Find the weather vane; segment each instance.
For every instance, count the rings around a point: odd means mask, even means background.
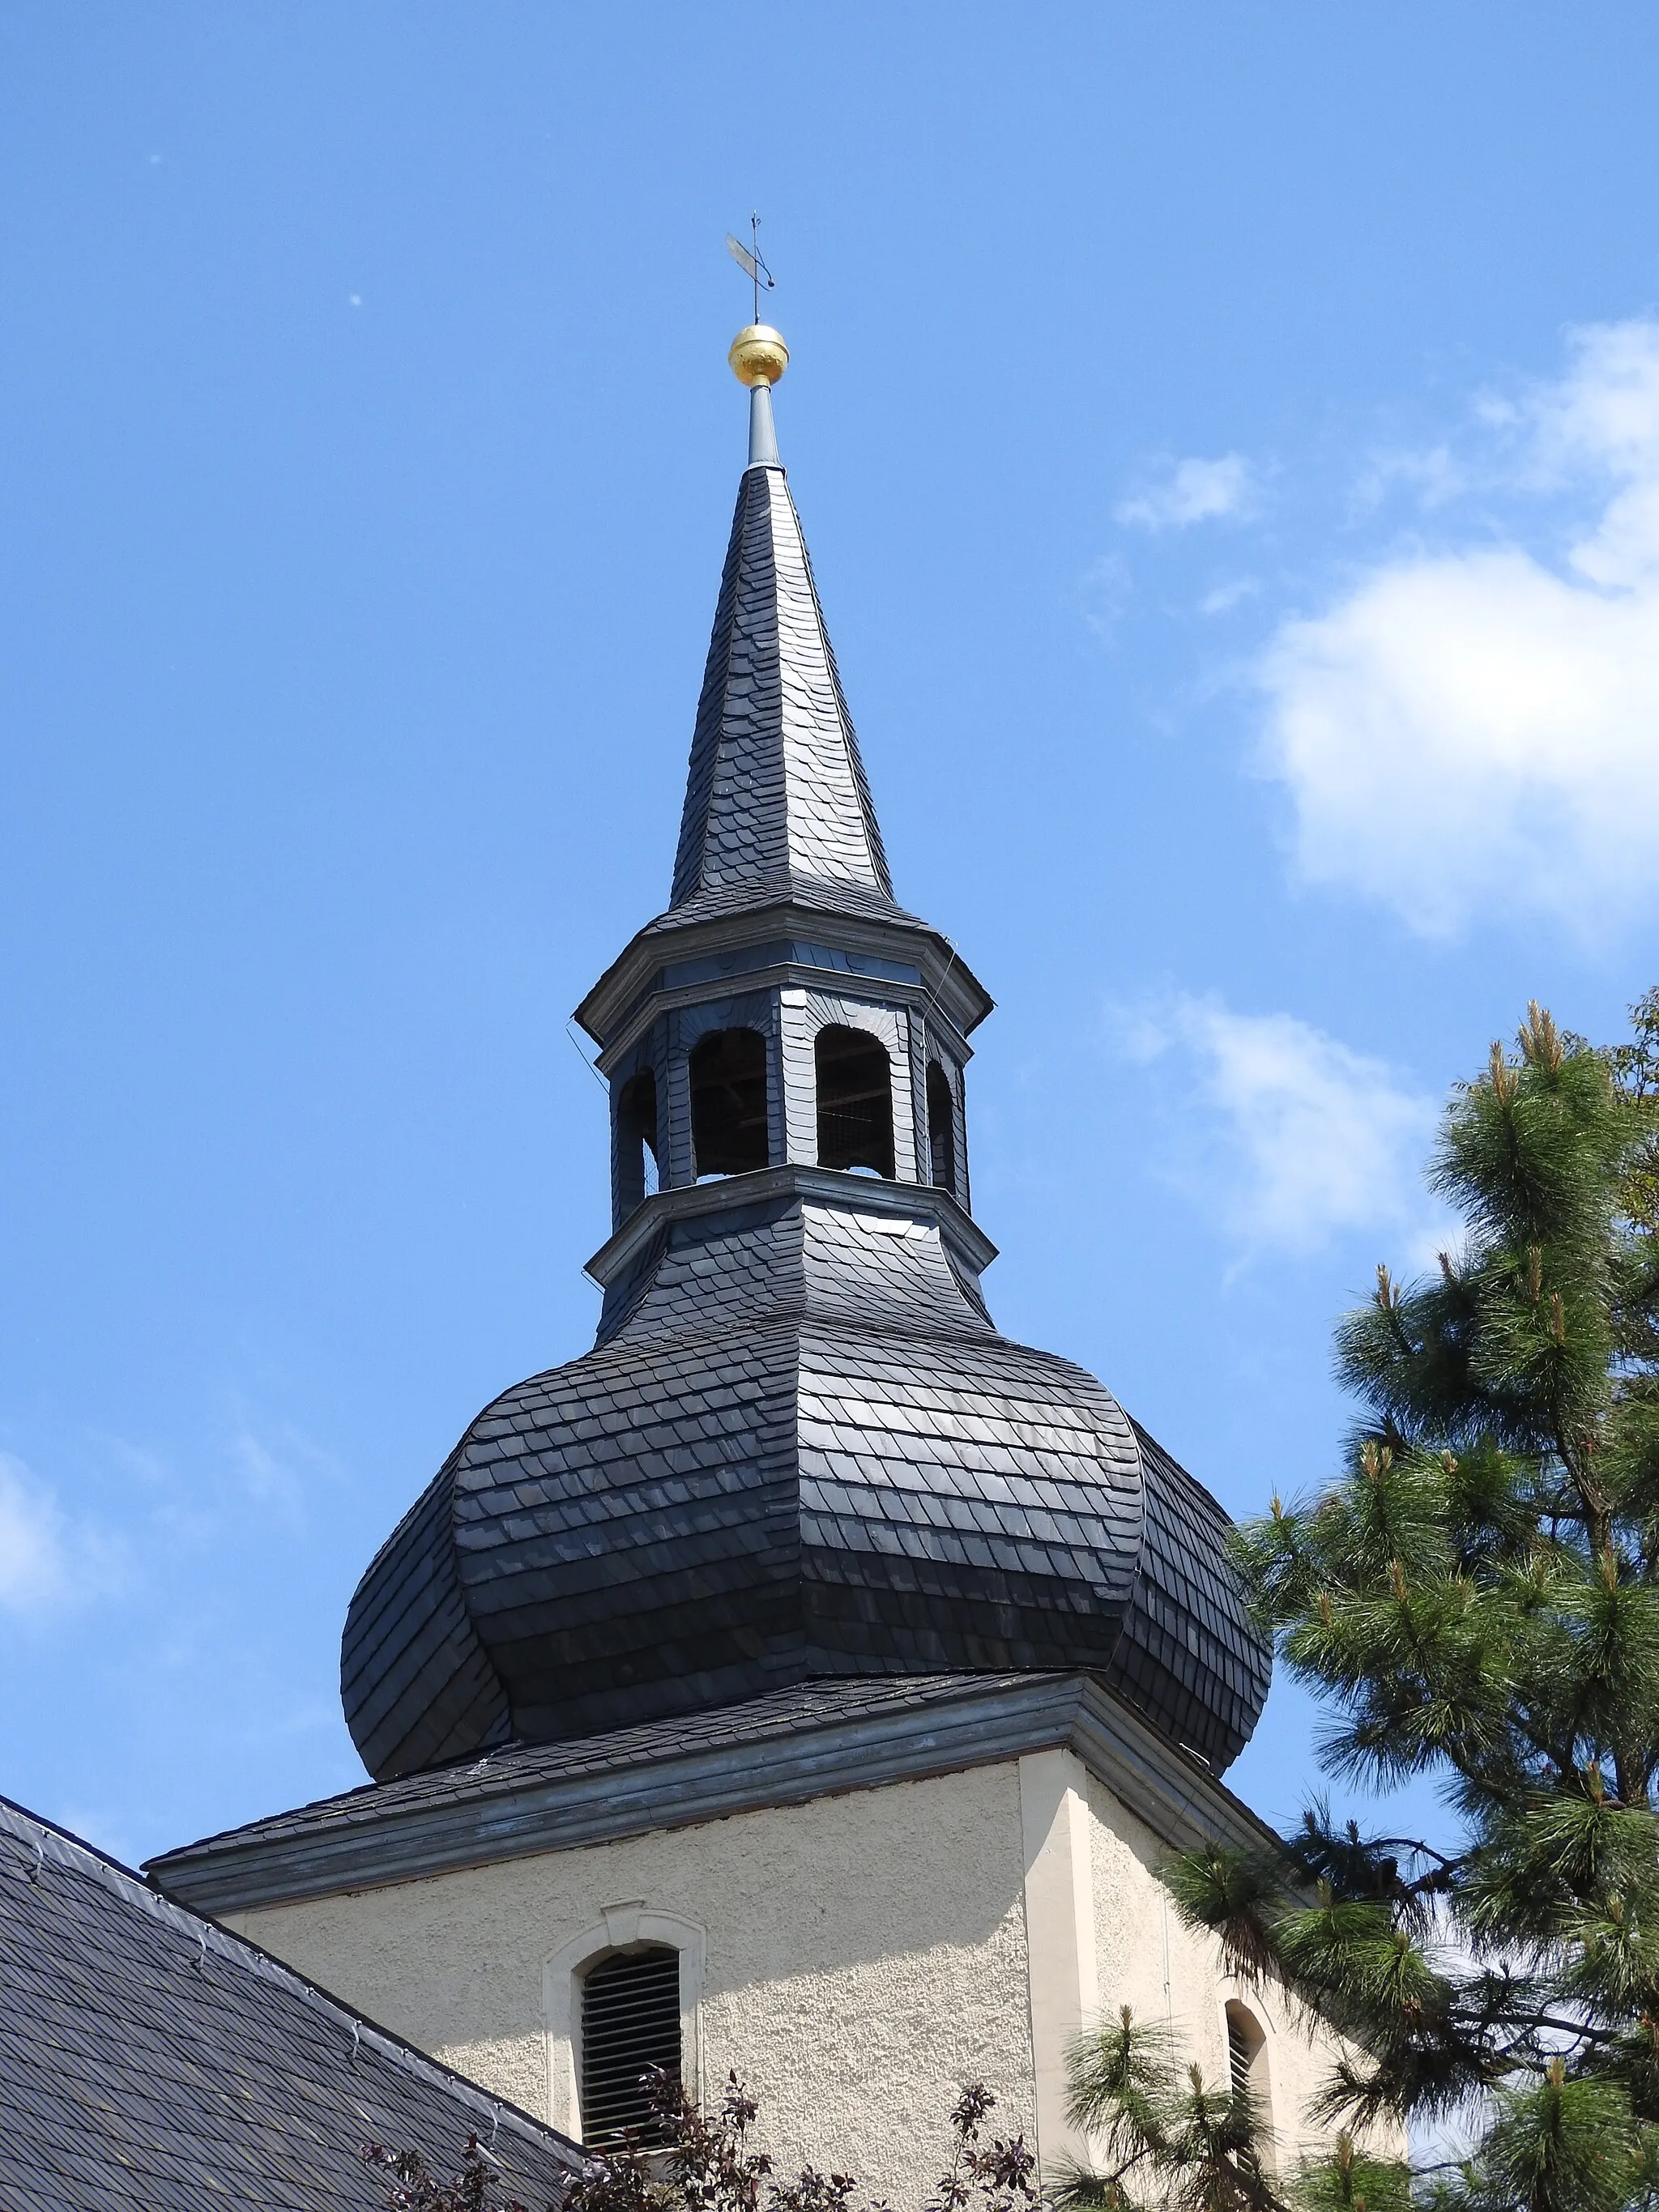
[[[775,278],[759,252],[758,243],[759,217],[756,213],[751,215],[752,246],[745,246],[734,234],[727,234],[726,242],[729,254],[751,279],[754,288],[754,323],[760,324],[760,296],[763,285],[768,289],[775,289]]]

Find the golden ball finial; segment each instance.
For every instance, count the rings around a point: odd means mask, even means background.
[[[749,386],[775,385],[787,368],[789,358],[788,349],[781,334],[770,325],[757,323],[742,329],[732,342],[728,353],[728,362],[739,381]]]

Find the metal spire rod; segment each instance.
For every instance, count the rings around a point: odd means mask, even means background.
[[[763,286],[769,290],[775,289],[775,280],[759,252],[758,243],[759,216],[757,211],[751,213],[751,229],[752,246],[746,246],[732,234],[727,234],[726,242],[728,252],[751,279],[754,289],[754,322],[758,325],[760,319],[760,295]]]

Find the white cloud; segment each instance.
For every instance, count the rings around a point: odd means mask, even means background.
[[[1288,787],[1295,809],[1294,853],[1302,875],[1385,901],[1422,934],[1449,936],[1481,915],[1544,916],[1587,936],[1653,903],[1659,883],[1652,856],[1659,845],[1659,324],[1642,320],[1577,332],[1568,374],[1517,403],[1488,404],[1484,419],[1509,441],[1502,482],[1510,494],[1552,494],[1594,507],[1553,566],[1512,538],[1405,553],[1370,568],[1325,613],[1282,623],[1258,663],[1255,677],[1266,701],[1265,763]]]
[[[36,1479],[21,1462],[0,1453],[0,1611],[29,1618],[81,1601],[109,1586],[114,1561],[111,1546],[95,1533],[71,1524],[52,1491]]]
[[[1240,577],[1217,586],[1202,597],[1198,603],[1199,611],[1205,616],[1213,617],[1227,612],[1258,593],[1261,589],[1260,582],[1253,577]]]
[[[1120,1019],[1123,1043],[1133,1057],[1145,1060],[1179,1053],[1193,1072],[1206,1130],[1199,1167],[1183,1178],[1218,1210],[1226,1229],[1246,1245],[1304,1252],[1316,1249],[1337,1232],[1369,1228],[1401,1230],[1425,1221],[1429,1209],[1420,1173],[1436,1120],[1435,1101],[1403,1085],[1383,1061],[1352,1050],[1291,1014],[1247,1015],[1232,1012],[1215,1000],[1183,995]]]
[[[268,1430],[244,1414],[228,1441],[229,1460],[236,1486],[255,1506],[269,1510],[293,1528],[304,1522],[308,1492],[314,1482],[337,1480],[338,1468],[332,1457],[289,1423]]]
[[[1200,521],[1242,514],[1250,503],[1255,488],[1250,465],[1242,454],[1231,453],[1216,459],[1190,457],[1176,462],[1162,482],[1120,503],[1115,511],[1118,521],[1154,531],[1184,527]]]

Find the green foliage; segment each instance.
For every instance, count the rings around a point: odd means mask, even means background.
[[[1293,2175],[1289,2195],[1301,2212],[1406,2212],[1411,2202],[1411,2178],[1404,2164],[1364,2156],[1357,2150],[1352,2135],[1342,2130],[1329,2157],[1304,2161]]]
[[[1338,1370],[1364,1408],[1337,1480],[1239,1531],[1236,1552],[1257,1612],[1289,1667],[1332,1715],[1322,1753],[1332,1774],[1382,1790],[1421,1775],[1440,1783],[1458,1828],[1452,1849],[1337,1823],[1321,1802],[1281,1851],[1197,1854],[1173,1869],[1174,1893],[1188,1922],[1213,1930],[1237,1973],[1277,1976],[1354,2039],[1357,2053],[1327,2085],[1324,2115],[1356,2124],[1473,2115],[1476,2148],[1431,2191],[1443,2205],[1608,2211],[1659,2202],[1659,991],[1635,1008],[1632,1041],[1607,1052],[1563,1034],[1534,1004],[1511,1056],[1495,1045],[1486,1071],[1453,1095],[1431,1170],[1431,1186],[1462,1212],[1464,1239],[1430,1279],[1402,1286],[1381,1267],[1375,1299],[1337,1330]],[[1351,2158],[1297,2178],[1291,2192],[1311,2207],[1358,2200],[1377,2212],[1396,2183],[1370,2173]]]
[[[1060,2203],[1075,2212],[1128,2212],[1128,2208],[1151,2204],[1179,2208],[1179,2212],[1275,2212],[1279,2202],[1259,2160],[1259,2118],[1249,2098],[1209,2089],[1198,2067],[1179,2068],[1173,2036],[1165,2027],[1140,2025],[1126,2006],[1116,2025],[1083,2039],[1069,2056],[1069,2118],[1098,2142],[1105,2154],[1101,2171],[1074,2170],[1063,2180]]]

